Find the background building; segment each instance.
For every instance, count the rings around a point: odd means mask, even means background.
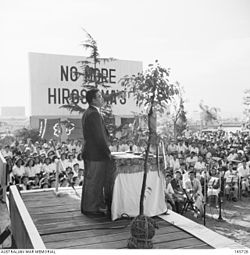
[[[7,107],[1,107],[1,118],[25,118],[25,107],[21,106],[18,106],[14,107],[11,106]]]

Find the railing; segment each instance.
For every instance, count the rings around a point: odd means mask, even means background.
[[[21,249],[46,249],[46,248],[38,231],[34,224],[34,223],[24,203],[16,186],[11,184],[9,195],[9,204],[11,224],[12,236],[15,242],[16,248]]]
[[[2,195],[2,201],[6,202],[6,195],[7,181],[6,164],[7,164],[6,161],[1,152],[0,153],[0,183],[2,190],[3,194]]]

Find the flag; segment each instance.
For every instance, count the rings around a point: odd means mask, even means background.
[[[73,139],[75,140],[84,138],[83,137],[82,128],[82,124],[81,119],[70,119],[69,117],[68,122],[65,126],[66,126],[66,133],[68,137],[68,139]]]
[[[60,124],[60,120],[59,118],[57,119],[39,119],[39,136],[43,139],[49,140],[50,139],[59,139],[61,134],[62,134],[62,129]]]

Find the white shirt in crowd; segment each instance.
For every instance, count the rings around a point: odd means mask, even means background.
[[[230,153],[228,157],[227,158],[228,161],[231,161],[236,159],[238,155],[236,154],[238,153]]]
[[[189,153],[194,152],[198,155],[199,154],[199,150],[198,147],[193,147],[191,144],[188,149],[188,150],[191,152]]]
[[[79,169],[84,169],[84,161],[82,160],[77,160],[76,164],[77,162],[79,165]]]
[[[174,159],[173,157],[170,157],[169,164],[170,167],[173,168],[174,172],[175,171],[179,169],[180,169],[180,165],[179,160],[178,158]]]
[[[165,189],[165,194],[171,195],[170,196],[174,194],[174,191],[172,187],[171,183],[167,183],[169,184],[165,186],[167,186]]]
[[[73,165],[76,163],[78,163],[76,159],[71,159],[73,160],[67,160],[66,163],[66,167],[65,170],[67,167],[71,167],[73,170]]]
[[[226,179],[230,177],[234,177],[237,176],[237,173],[234,169],[233,171],[227,170],[225,173],[224,178]]]
[[[25,167],[25,174],[29,177],[36,177],[34,176],[38,173],[36,173],[36,169],[33,165],[33,167],[26,166],[28,167]]]
[[[197,161],[194,166],[194,169],[202,170],[206,168],[205,162],[201,162]]]
[[[169,153],[171,153],[177,151],[177,146],[174,144],[172,143],[168,145],[168,149],[167,147]]]
[[[22,164],[19,168],[17,165],[14,165],[12,171],[13,175],[15,175],[19,176],[19,177],[24,175],[25,173],[25,168]]]
[[[250,176],[250,171],[249,166],[246,165],[245,169],[244,166],[242,164],[238,167],[237,172],[238,170],[238,175],[241,177],[246,178],[249,174]]]
[[[189,174],[187,170],[182,176],[183,188],[186,189],[186,183],[189,179]]]
[[[177,150],[179,154],[180,153],[183,152],[183,153],[188,149],[186,145],[184,144],[180,144],[177,146]]]
[[[48,164],[43,164],[42,169],[44,172],[49,174],[50,173],[54,173],[52,172],[56,170],[53,164],[50,164],[46,165]]]
[[[42,170],[42,163],[37,163],[39,164],[35,164],[34,169],[35,167],[35,171],[38,175]]]

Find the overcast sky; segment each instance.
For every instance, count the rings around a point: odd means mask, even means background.
[[[242,99],[244,90],[250,87],[250,0],[155,0],[64,0],[0,0],[0,29],[1,33],[0,48],[0,80],[1,84],[0,101],[0,106],[24,106],[28,108],[29,92],[28,52],[36,52],[73,55],[87,55],[80,45],[84,38],[84,34],[80,28],[84,27],[96,40],[102,57],[112,57],[120,59],[142,61],[145,67],[157,58],[163,66],[172,68],[172,78],[179,81],[186,91],[186,108],[190,116],[195,111],[199,111],[199,103],[202,99],[206,105],[221,108],[221,117],[228,117],[241,116],[243,109]]]

